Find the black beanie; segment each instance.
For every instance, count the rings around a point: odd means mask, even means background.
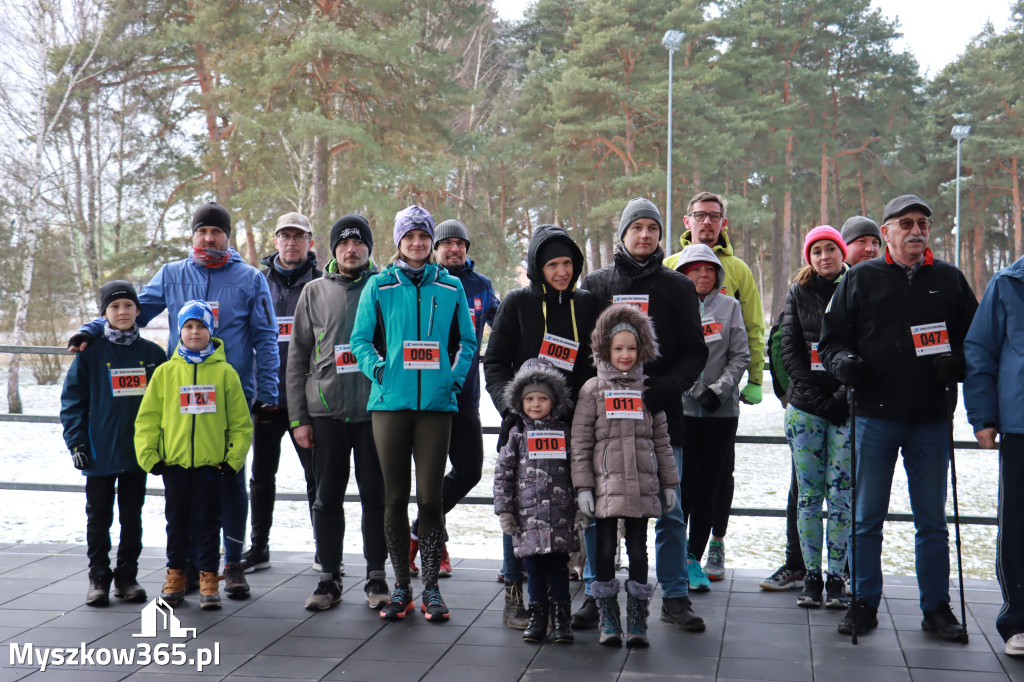
[[[537,253],[537,264],[541,269],[548,262],[556,258],[563,257],[567,257],[573,259],[576,254],[571,245],[564,239],[556,238],[547,240],[540,248]]]
[[[215,202],[209,202],[199,207],[193,215],[191,229],[193,235],[201,226],[212,226],[220,228],[225,234],[230,235],[231,231],[231,222],[230,215],[226,209]]]
[[[344,238],[358,238],[367,244],[370,253],[372,253],[373,239],[368,221],[364,217],[354,214],[344,216],[335,222],[330,231],[330,255],[333,259],[336,247]]]
[[[128,299],[134,302],[137,307],[141,306],[135,289],[131,283],[121,280],[115,280],[103,284],[100,289],[100,316],[104,315],[107,308],[112,302],[122,299]]]

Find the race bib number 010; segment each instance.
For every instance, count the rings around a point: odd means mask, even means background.
[[[824,367],[820,359],[818,348],[818,342],[811,342],[810,346],[811,350],[811,371],[825,371]]]
[[[212,385],[188,385],[180,387],[180,406],[181,414],[192,414],[217,413],[216,396],[216,387]]]
[[[612,296],[612,305],[631,305],[637,308],[642,312],[649,315],[649,295],[629,295],[621,294]]]
[[[559,368],[568,371],[572,370],[576,360],[580,343],[551,334],[546,334],[542,341],[539,356],[546,359]]]
[[[294,317],[277,317],[278,329],[278,339],[279,343],[286,342],[290,342],[292,334],[294,321]]]
[[[439,343],[435,341],[403,341],[403,351],[404,369],[411,370],[440,370],[440,356]]]
[[[567,459],[565,434],[563,430],[540,430],[527,432],[528,459]]]
[[[358,372],[359,370],[354,354],[351,352],[351,348],[349,344],[335,345],[334,349],[335,357],[336,373],[340,374]]]
[[[918,357],[951,352],[947,328],[945,322],[924,325],[912,326],[911,331],[916,354]]]
[[[147,378],[145,370],[142,366],[137,368],[110,369],[112,393],[114,397],[140,396],[144,394],[147,386]]]
[[[633,390],[605,391],[605,405],[606,419],[643,419],[643,413],[642,392]]]

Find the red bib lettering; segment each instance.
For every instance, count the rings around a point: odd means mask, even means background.
[[[216,387],[212,385],[187,385],[180,387],[179,393],[181,414],[192,414],[217,413],[216,396]]]
[[[561,430],[539,430],[527,432],[528,459],[567,459],[565,433]]]
[[[543,339],[538,356],[546,359],[558,368],[568,371],[572,370],[576,360],[580,343],[551,334],[546,334]]]
[[[947,328],[945,322],[924,325],[912,326],[911,332],[917,357],[951,352]]]

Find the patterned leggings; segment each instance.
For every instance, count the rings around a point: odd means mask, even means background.
[[[788,405],[785,415],[785,429],[796,471],[798,490],[797,523],[802,554],[808,573],[820,573],[823,535],[822,522],[822,502],[827,500],[827,569],[830,574],[839,574],[845,568],[851,523],[851,455],[848,424],[836,427],[826,419]]]

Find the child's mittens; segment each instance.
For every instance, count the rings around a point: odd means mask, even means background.
[[[665,499],[665,503],[662,510],[662,514],[663,516],[667,514],[675,508],[677,501],[677,496],[675,488],[669,488],[662,491]]]
[[[510,535],[512,535],[519,532],[519,526],[513,514],[509,513],[503,513],[499,515],[499,520],[503,533]]]
[[[593,492],[589,490],[584,490],[579,492],[577,499],[577,505],[580,511],[587,516],[592,518],[595,514],[595,504]]]
[[[74,467],[78,470],[84,470],[90,468],[90,457],[87,446],[84,445],[80,445],[71,450],[71,455]]]

